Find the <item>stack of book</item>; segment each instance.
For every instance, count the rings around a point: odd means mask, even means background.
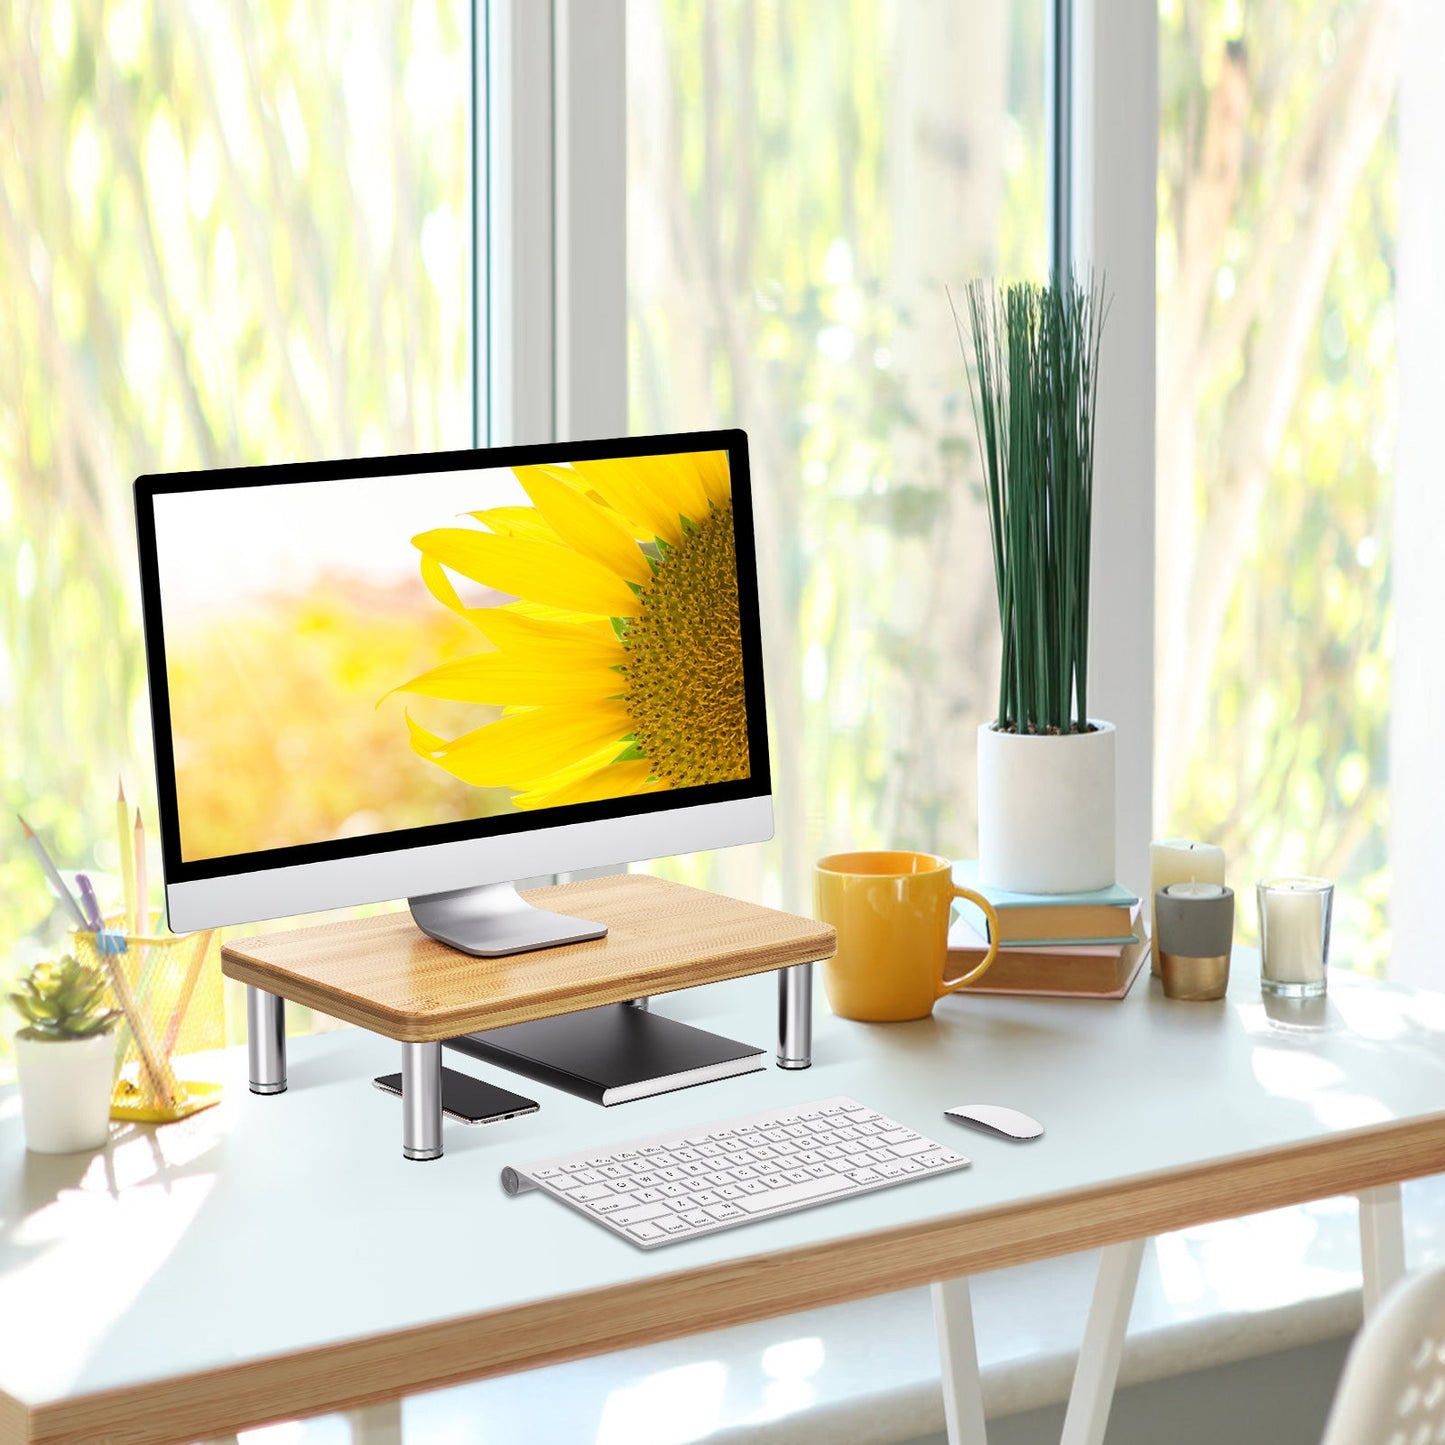
[[[1058,895],[1012,893],[978,884],[976,862],[955,862],[954,880],[986,896],[998,914],[1000,949],[992,966],[969,992],[1123,999],[1147,958],[1150,943],[1140,921],[1140,899],[1119,884],[1089,893]],[[987,925],[982,914],[964,900],[949,933],[949,973],[954,976],[976,965],[988,951]]]

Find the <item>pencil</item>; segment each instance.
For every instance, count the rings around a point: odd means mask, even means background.
[[[135,868],[133,848],[133,836],[122,782],[118,777],[117,824],[120,864],[124,894],[125,928],[132,927],[136,909]]]
[[[183,980],[162,1045],[163,1056],[167,1059],[171,1057],[209,950],[213,930],[207,932],[203,940],[196,940],[192,959]]]
[[[80,929],[88,931],[89,925],[76,899],[64,882],[43,843],[22,817],[17,815],[27,843],[61,902],[69,909]]]
[[[148,936],[150,932],[145,832],[140,810],[138,806],[135,813],[134,832],[134,883],[136,899],[134,923],[134,932],[139,936]]]
[[[131,990],[119,955],[100,954],[110,976],[111,985],[126,1021],[129,1025],[139,1053],[141,1065],[149,1077],[155,1094],[165,1109],[173,1106],[174,1098],[163,1073],[164,1060],[158,1058],[144,1018]]]

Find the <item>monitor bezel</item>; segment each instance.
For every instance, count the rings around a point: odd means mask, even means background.
[[[771,777],[767,738],[753,507],[746,435],[734,429],[140,475],[134,484],[143,627],[155,763],[160,839],[168,905],[173,908],[178,888],[206,901],[209,912],[227,895],[224,887],[186,888],[267,873],[304,889],[309,871],[319,886],[315,909],[338,906],[334,899],[349,891],[337,866],[406,853],[433,872],[453,848],[460,869],[496,873],[485,865],[493,850],[476,846],[554,835],[558,858],[591,860],[511,873],[510,878],[598,864],[611,845],[635,859],[655,855],[656,844],[676,842],[679,829],[655,823],[667,814],[692,814],[691,835],[714,814],[724,836],[738,831],[739,819],[751,820],[741,831],[756,835],[763,816],[757,802],[767,802],[767,837],[771,831]],[[571,462],[725,450],[731,479],[751,775],[747,779],[528,811],[188,861],[182,855],[154,506],[157,497],[186,492]],[[386,891],[375,866],[359,869],[356,903],[404,895]],[[241,910],[256,918],[310,910],[287,906],[257,915],[254,901]],[[637,841],[628,847],[625,825],[649,818],[654,825],[632,829]],[[457,867],[443,866],[439,876],[457,876]],[[532,859],[539,851],[531,845],[518,851]],[[254,899],[257,890],[247,887],[239,894]],[[609,837],[589,835],[600,826]],[[188,918],[187,927],[205,926]]]

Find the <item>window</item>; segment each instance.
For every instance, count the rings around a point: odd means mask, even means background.
[[[975,728],[990,714],[998,643],[993,584],[967,391],[946,290],[978,274],[1041,278],[1046,274],[1044,32],[1049,7],[1040,0],[981,6],[852,0],[822,22],[806,0],[760,5],[747,0],[631,0],[627,7],[627,244],[629,415],[633,432],[735,424],[748,429],[755,487],[777,815],[774,844],[674,862],[677,877],[802,911],[810,908],[810,861],[833,845],[920,847],[960,855],[974,851]]]
[[[140,472],[470,445],[472,433],[469,168],[471,10],[465,0],[421,0],[375,12],[331,0],[114,1],[95,7],[16,0],[1,23],[0,290],[6,298],[0,358],[0,766],[7,816],[22,811],[46,836],[62,868],[114,874],[115,775],[154,827],[129,482]],[[63,938],[65,925],[29,857],[16,845],[0,856],[0,967],[16,970]]]
[[[1211,839],[1225,848],[1246,931],[1254,920],[1253,880],[1274,872],[1309,872],[1336,880],[1334,955],[1351,966],[1381,968],[1389,951],[1390,813],[1390,735],[1394,616],[1392,508],[1399,431],[1400,33],[1394,7],[1354,0],[1308,5],[1161,3],[1158,289],[1155,812],[1158,830]]]

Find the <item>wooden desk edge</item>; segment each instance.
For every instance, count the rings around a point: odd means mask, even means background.
[[[85,1445],[101,1437],[111,1445],[169,1445],[282,1420],[370,1405],[414,1393],[825,1306],[1308,1201],[1445,1172],[1444,1112],[1398,1125],[1379,1126],[1306,1144],[1037,1199],[1021,1209],[1007,1206],[726,1263],[479,1315],[29,1408],[0,1391],[0,1445]],[[704,1317],[694,1311],[699,1297],[710,1305]]]

